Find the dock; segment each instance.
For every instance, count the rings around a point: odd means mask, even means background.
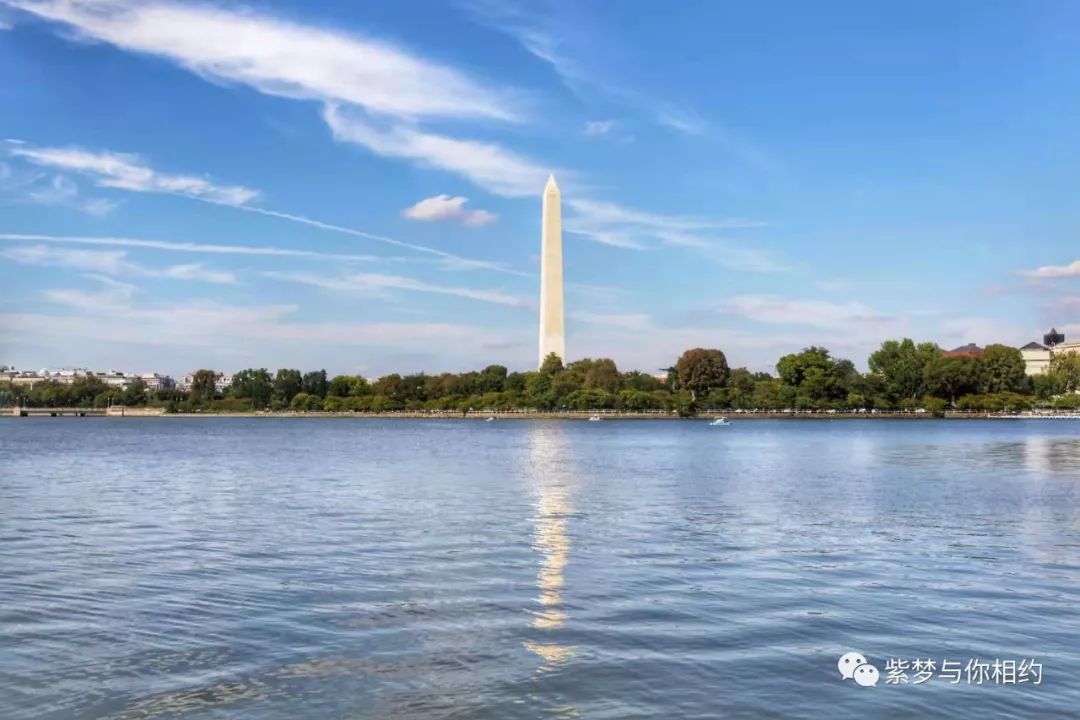
[[[46,416],[51,417],[60,417],[64,416],[77,417],[105,417],[107,413],[107,409],[103,408],[81,408],[59,407],[12,407],[12,415],[16,417]]]

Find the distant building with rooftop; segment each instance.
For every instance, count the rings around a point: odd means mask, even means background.
[[[976,357],[980,355],[984,352],[985,349],[973,343],[969,343],[947,351],[945,351],[941,354],[945,357]]]
[[[1066,342],[1066,336],[1053,328],[1044,335],[1042,343],[1034,341],[1020,348],[1020,351],[1025,363],[1025,370],[1028,376],[1042,375],[1048,371],[1052,359],[1055,355],[1073,352],[1080,352],[1080,341]]]
[[[51,382],[69,385],[81,380],[95,379],[108,386],[126,390],[134,384],[137,379],[141,379],[148,391],[173,387],[174,383],[171,377],[156,373],[137,374],[115,370],[103,371],[94,371],[84,368],[41,369],[36,371],[19,371],[12,367],[0,366],[0,381],[6,381],[16,385],[33,385],[45,382]]]

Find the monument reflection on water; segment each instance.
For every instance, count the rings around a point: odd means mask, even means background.
[[[576,648],[558,642],[557,634],[569,618],[564,607],[565,569],[569,560],[571,544],[567,531],[571,507],[567,467],[569,457],[565,450],[564,430],[556,423],[536,425],[530,432],[530,453],[529,457],[535,501],[533,548],[540,556],[540,564],[537,575],[537,609],[533,610],[532,627],[542,634],[543,640],[524,640],[524,646],[545,661],[540,670],[545,670],[564,662],[575,654]]]

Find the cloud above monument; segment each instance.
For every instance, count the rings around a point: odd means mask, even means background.
[[[461,195],[452,197],[446,194],[441,194],[419,201],[402,212],[403,216],[411,220],[424,221],[456,221],[467,227],[480,227],[494,223],[497,219],[496,215],[486,210],[465,208],[469,200]]]
[[[7,5],[69,28],[80,38],[106,43],[122,49],[166,58],[198,74],[218,82],[245,85],[264,93],[299,99],[354,104],[378,115],[408,118],[439,117],[472,117],[508,121],[518,118],[508,94],[488,87],[445,65],[427,60],[415,53],[386,41],[296,22],[247,9],[233,10],[218,6],[165,1],[117,0],[5,0]]]

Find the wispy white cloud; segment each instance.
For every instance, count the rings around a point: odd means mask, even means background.
[[[165,278],[225,284],[237,283],[234,273],[210,269],[201,264],[186,264],[157,268],[153,268],[130,261],[125,250],[95,250],[60,248],[40,244],[12,248],[0,251],[0,258],[21,264],[30,265],[60,267],[107,276],[117,275]]]
[[[29,170],[17,170],[7,163],[0,160],[0,205],[5,203],[51,205],[69,207],[99,217],[105,216],[117,207],[119,203],[101,197],[89,197],[81,193],[77,184],[62,174],[50,174],[36,168]],[[9,141],[0,141],[0,152],[6,147],[17,148],[20,144]]]
[[[412,160],[426,166],[460,175],[495,194],[513,197],[533,196],[539,192],[552,169],[522,157],[497,144],[458,139],[421,131],[407,125],[394,125],[380,129],[369,117],[358,114],[338,105],[328,104],[324,110],[323,117],[337,139],[363,146],[379,155]]]
[[[338,277],[328,277],[306,273],[279,272],[269,271],[262,274],[267,277],[286,282],[308,285],[330,290],[359,293],[378,293],[388,290],[407,291],[455,296],[485,302],[517,307],[532,307],[530,301],[495,290],[486,290],[434,284],[404,276],[371,273],[356,273]]]
[[[211,80],[246,84],[268,94],[323,102],[323,117],[337,140],[364,146],[374,153],[456,173],[499,195],[522,196],[535,194],[549,171],[495,143],[455,138],[418,129],[415,121],[434,118],[466,118],[509,121],[520,119],[507,93],[491,90],[451,68],[425,60],[385,42],[344,34],[249,11],[236,12],[215,6],[126,0],[1,0],[11,5],[74,30],[80,35],[127,50],[163,56]],[[248,205],[255,192],[243,187],[219,187],[204,179],[151,172],[135,155],[87,153],[78,149],[25,149],[21,154],[32,161],[98,175],[100,184],[134,190],[177,193],[235,206]]]
[[[110,251],[58,249],[39,245],[33,245],[6,249],[0,252],[0,256],[6,260],[28,265],[53,266],[109,275],[121,274],[127,267],[126,252],[122,250]]]
[[[49,235],[13,233],[0,233],[0,241],[11,241],[68,244],[111,247],[140,248],[188,253],[207,254],[246,255],[278,257],[305,258],[333,261],[379,262],[390,260],[401,260],[402,258],[381,258],[370,255],[330,253],[285,248],[164,241],[115,237],[61,236]]]
[[[237,283],[235,275],[227,271],[219,271],[210,269],[201,264],[192,263],[172,266],[159,270],[149,270],[150,275],[175,279],[228,284]]]
[[[652,320],[648,314],[640,313],[604,313],[576,312],[571,314],[571,319],[577,321],[593,325],[618,328],[635,331],[647,331],[653,327]]]
[[[779,273],[788,272],[793,269],[792,264],[780,254],[770,250],[751,246],[744,242],[739,242],[710,235],[696,234],[678,230],[658,230],[657,235],[664,244],[692,248],[715,264],[734,270],[762,273]]]
[[[563,47],[568,34],[565,27],[558,31],[550,25],[551,14],[540,11],[542,6],[537,2],[520,3],[503,0],[468,0],[461,3],[477,21],[513,39],[527,52],[550,66],[569,89],[579,95],[584,94],[585,87],[593,85],[591,73]],[[599,35],[592,34],[593,43],[597,42]],[[548,10],[557,9],[549,6]]]
[[[496,144],[450,137],[417,129],[416,120],[441,117],[507,120],[520,118],[506,94],[493,91],[450,68],[429,62],[383,42],[333,32],[248,11],[235,12],[221,8],[164,1],[96,0],[3,0],[11,5],[75,30],[81,35],[131,51],[160,55],[212,80],[242,83],[269,94],[324,102],[324,118],[337,140],[361,145],[381,156],[401,158],[461,175],[495,193],[512,196],[535,194],[549,171]],[[111,185],[139,189],[158,184],[157,190],[202,196],[238,206],[251,200],[246,188],[211,188],[202,179],[148,174],[135,156],[76,157],[74,148],[55,161],[101,174]],[[50,160],[36,151],[38,162]]]
[[[42,292],[42,297],[52,303],[76,309],[82,312],[108,312],[113,309],[127,307],[138,290],[135,285],[116,280],[108,276],[88,273],[87,277],[100,283],[102,287],[91,291],[67,288],[48,289]]]
[[[528,158],[498,143],[455,137],[422,128],[422,121],[446,117],[482,120],[516,120],[522,117],[509,93],[493,90],[455,70],[421,58],[391,44],[306,25],[257,12],[158,0],[0,0],[89,38],[129,51],[159,55],[214,81],[243,84],[268,94],[321,102],[324,120],[337,141],[359,145],[378,155],[406,160],[424,167],[454,173],[495,194],[511,197],[533,197],[553,169],[572,180],[572,173]],[[218,185],[209,178],[161,173],[136,156],[117,153],[94,153],[77,148],[37,148],[26,146],[13,150],[29,161],[91,176],[101,185],[139,191],[180,194],[302,224],[432,254],[452,265],[521,274],[496,263],[457,257],[451,253],[253,204],[256,191],[247,187]],[[567,227],[606,244],[627,248],[644,247],[648,241],[684,245],[655,234],[660,226],[643,216],[603,219],[602,204],[595,200],[592,207],[571,214]],[[574,72],[556,48],[555,35],[532,26],[530,13],[517,17],[521,8],[496,12],[520,30],[516,34],[532,53],[556,65],[567,77]],[[667,217],[662,226],[669,230],[704,230],[704,226],[687,227],[679,218]],[[685,126],[691,114],[672,111],[667,114]],[[771,263],[743,263],[761,268]]]
[[[300,215],[257,206],[249,203],[258,196],[258,191],[241,186],[220,186],[204,179],[160,173],[132,154],[57,148],[36,148],[26,143],[7,140],[5,144],[9,154],[34,162],[84,174],[96,179],[99,184],[131,191],[172,194],[229,207],[246,212],[284,220],[324,230],[407,249],[452,261],[458,260],[470,263],[473,268],[481,268],[508,274],[521,274],[520,272],[489,261],[461,258],[445,251]]]
[[[616,247],[639,250],[654,248],[662,245],[692,248],[711,262],[736,270],[752,272],[782,272],[790,270],[790,264],[777,254],[768,250],[751,246],[744,242],[736,243],[715,235],[722,230],[738,230],[764,227],[766,223],[742,218],[702,218],[660,214],[587,198],[576,197],[563,200],[569,211],[564,231],[585,236],[597,242]]]
[[[737,295],[726,299],[716,308],[723,314],[733,314],[756,322],[772,324],[797,325],[829,329],[841,329],[859,325],[872,325],[879,327],[895,322],[896,318],[876,312],[864,304],[853,301],[841,303],[820,300],[787,298],[775,295]]]
[[[626,85],[623,78],[614,77],[589,59],[598,56],[617,58],[621,54],[639,54],[632,48],[619,48],[612,33],[601,31],[590,19],[585,5],[575,4],[572,12],[563,12],[572,5],[554,3],[520,2],[513,0],[463,0],[463,4],[479,22],[512,38],[527,52],[550,66],[566,87],[578,97],[591,102],[601,95],[646,114],[658,124],[687,135],[700,136],[710,129],[705,120],[694,112]],[[587,136],[596,136],[614,130],[614,121],[588,121],[583,132]],[[597,53],[598,43],[603,43],[602,49]]]
[[[704,121],[694,113],[688,111],[668,108],[659,112],[657,116],[657,122],[661,125],[687,135],[700,135],[707,129]]]
[[[1080,259],[1064,265],[1053,266],[1055,265],[1042,266],[1033,270],[1021,271],[1023,276],[1033,279],[1048,279],[1080,277]]]
[[[494,214],[485,210],[475,210],[464,208],[469,199],[461,196],[452,197],[446,194],[440,195],[424,199],[405,209],[402,214],[409,219],[421,221],[437,221],[454,220],[470,227],[479,227],[493,223],[498,218]]]
[[[608,134],[615,129],[617,123],[613,120],[602,120],[598,121],[586,121],[583,131],[583,134],[588,137],[595,137]]]
[[[196,73],[219,82],[244,84],[270,95],[354,104],[374,113],[407,118],[430,117],[512,119],[517,116],[505,94],[491,90],[451,68],[428,61],[390,43],[310,25],[301,24],[251,10],[167,1],[115,0],[4,0],[8,5],[65,26],[85,38],[107,43],[125,50],[164,57]]]
[[[36,165],[80,173],[92,178],[99,186],[134,191],[180,195],[227,205],[243,205],[258,196],[258,192],[247,187],[218,185],[208,179],[191,176],[170,174],[156,171],[137,155],[106,152],[94,152],[79,148],[58,148],[36,147],[23,143],[16,144],[6,143],[8,154]]]
[[[26,187],[23,196],[26,201],[46,205],[58,205],[72,207],[92,215],[100,217],[107,215],[119,205],[115,202],[104,198],[87,198],[82,196],[77,185],[69,179],[58,174],[41,183],[33,183]]]
[[[658,230],[675,230],[686,231],[740,229],[765,227],[764,222],[741,218],[701,218],[665,215],[631,208],[614,203],[582,198],[572,198],[563,200],[576,214],[593,223],[609,225],[631,225]]]
[[[573,235],[577,235],[588,238],[596,242],[613,247],[636,250],[645,250],[646,246],[627,237],[615,231],[595,230],[588,230],[571,226],[564,228],[564,232]]]
[[[288,21],[265,14],[164,1],[138,3],[131,0],[7,0],[11,5],[76,31],[82,36],[127,50],[162,56],[212,80],[246,84],[264,93],[323,102],[323,117],[336,139],[365,147],[372,152],[457,174],[496,194],[514,197],[532,197],[552,169],[495,143],[452,137],[418,128],[417,120],[441,117],[510,120],[519,117],[505,93],[493,91],[454,70],[419,58],[389,44]],[[35,163],[91,175],[101,185],[139,191],[179,194],[435,255],[451,263],[515,273],[494,263],[453,257],[449,253],[251,204],[257,191],[241,186],[224,186],[202,177],[169,174],[154,170],[137,156],[117,153],[94,153],[77,148],[20,147],[11,151]],[[487,6],[483,10],[496,26],[503,26],[534,54],[553,64],[566,77],[575,71],[558,51],[553,34],[538,27],[534,16],[523,7]],[[624,217],[619,227],[598,217],[598,202],[587,211],[593,221],[572,220],[567,226],[600,242],[630,249],[644,246],[640,228],[656,222]],[[694,118],[687,112],[665,111],[667,120],[686,129]],[[590,122],[585,132],[598,133],[610,131],[613,120]],[[673,230],[688,229],[675,218],[665,218],[663,227]],[[474,224],[490,221],[489,215],[473,213],[466,218]],[[669,237],[661,242],[682,245]]]

